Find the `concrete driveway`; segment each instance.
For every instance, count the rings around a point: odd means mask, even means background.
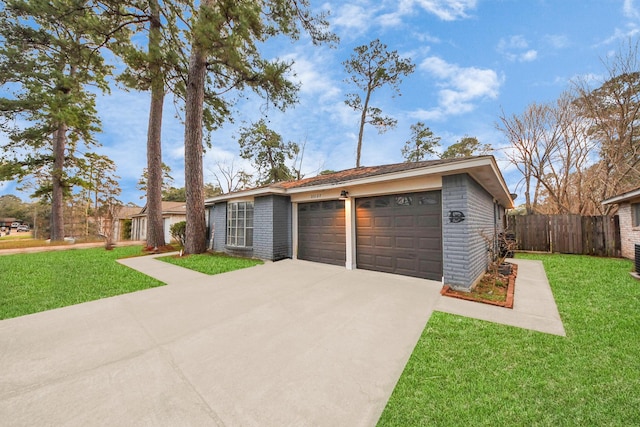
[[[440,283],[406,277],[299,261],[287,260],[216,276],[189,275],[177,266],[164,271],[170,285],[0,322],[0,425],[88,426],[92,425],[177,426],[371,426],[375,425],[439,297]]]

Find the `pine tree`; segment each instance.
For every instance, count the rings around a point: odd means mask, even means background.
[[[292,64],[278,60],[265,60],[257,44],[280,34],[297,40],[301,29],[307,32],[315,43],[332,42],[338,39],[328,31],[324,15],[315,16],[310,12],[308,0],[250,0],[239,2],[235,0],[202,0],[190,35],[191,49],[185,92],[185,170],[186,206],[186,253],[200,253],[206,250],[206,231],[203,188],[203,124],[210,128],[219,125],[229,117],[232,101],[227,95],[231,90],[242,91],[249,88],[268,99],[277,108],[284,109],[295,102],[297,87],[285,77]],[[205,109],[205,101],[209,108]]]
[[[6,95],[0,99],[0,115],[3,119],[2,128],[10,140],[2,146],[0,179],[16,179],[21,182],[31,176],[46,177],[35,191],[36,195],[49,195],[52,204],[51,219],[51,240],[62,240],[64,236],[64,198],[70,194],[73,186],[68,171],[73,165],[76,151],[82,146],[90,148],[98,145],[93,135],[101,128],[95,107],[95,94],[89,90],[90,85],[108,92],[106,77],[112,72],[100,54],[100,49],[105,43],[114,23],[109,16],[103,16],[91,1],[72,1],[54,0],[47,2],[31,0],[8,0],[0,13],[0,83],[6,90]]]
[[[402,77],[410,74],[414,71],[415,66],[410,59],[402,59],[396,51],[388,51],[387,46],[376,39],[366,45],[359,46],[354,49],[354,53],[348,60],[343,63],[346,71],[352,75],[347,81],[353,84],[364,93],[364,100],[362,100],[360,94],[356,93],[347,94],[346,104],[361,114],[356,154],[356,167],[360,167],[364,127],[368,123],[374,125],[380,133],[396,126],[397,121],[391,117],[383,115],[381,108],[370,106],[372,93],[385,85],[389,85],[399,94],[399,85],[402,81]]]
[[[286,164],[286,159],[293,160],[300,150],[298,145],[292,142],[284,143],[281,135],[267,127],[266,123],[263,119],[258,122],[242,128],[238,140],[240,147],[240,157],[251,161],[258,172],[257,185],[265,185],[277,182],[295,179],[296,177],[291,169]]]

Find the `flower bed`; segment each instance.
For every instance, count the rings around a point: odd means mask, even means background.
[[[508,308],[513,308],[514,292],[515,284],[517,273],[517,264],[506,263],[506,265],[511,266],[511,271],[509,275],[500,274],[496,277],[487,273],[476,286],[469,292],[458,291],[451,289],[449,285],[445,285],[441,291],[441,295],[461,299],[493,305]]]

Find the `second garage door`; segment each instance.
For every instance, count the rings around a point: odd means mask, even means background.
[[[330,201],[303,203],[298,204],[298,258],[305,260],[345,266],[346,256],[345,221],[344,201],[336,200]]]
[[[441,280],[442,274],[442,216],[440,191],[400,194],[357,199],[356,204],[356,237],[357,267],[367,269],[435,280]]]

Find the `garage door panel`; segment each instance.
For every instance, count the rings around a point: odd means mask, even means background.
[[[439,254],[441,247],[441,239],[437,238],[419,238],[418,249],[432,251],[437,251],[439,256]]]
[[[379,255],[375,257],[375,264],[383,268],[391,269],[393,266],[393,259],[391,256]]]
[[[327,201],[323,202],[302,203],[298,207],[298,258],[318,262],[340,265],[344,265],[346,258],[346,247],[344,211],[344,202],[338,201]]]
[[[442,227],[441,194],[439,190],[430,192],[413,193],[358,199],[356,203],[356,244],[357,266],[361,268],[440,280],[442,273]]]
[[[364,246],[365,245],[369,246],[373,245],[373,237],[371,236],[362,236],[359,238]]]
[[[393,246],[393,238],[388,236],[374,236],[374,246],[377,248],[392,248]]]
[[[438,270],[442,271],[442,262],[439,260],[419,260],[419,265],[420,263],[419,269],[424,270],[431,271]],[[441,276],[438,278],[432,279],[435,280],[440,280]]]
[[[329,244],[335,244],[335,243],[340,241],[340,236],[337,236],[333,234],[323,234],[319,236],[319,242]]]
[[[395,216],[394,221],[394,227],[414,228],[416,225],[416,217],[412,215],[403,215],[399,216]]]
[[[395,240],[395,247],[399,249],[411,249],[415,247],[415,238],[411,237],[396,237]]]
[[[417,259],[416,261],[415,256],[413,257],[397,257],[396,260],[396,268],[404,270],[414,270],[416,269]]]
[[[362,229],[367,228],[371,228],[372,226],[372,219],[369,217],[358,217],[356,223],[357,227],[361,228]]]
[[[364,265],[374,265],[375,263],[375,258],[373,255],[369,254],[359,254],[358,257],[358,264],[362,263]]]
[[[373,220],[375,229],[384,228],[388,228],[392,226],[392,218],[390,217],[375,217]]]
[[[416,226],[421,227],[431,227],[440,230],[441,226],[440,212],[436,215],[422,215],[416,218]]]

